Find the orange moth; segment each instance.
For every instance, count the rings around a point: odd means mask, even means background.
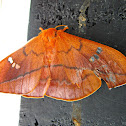
[[[8,56],[0,62],[0,92],[16,94],[19,94],[25,97],[32,98],[41,98],[45,95],[54,98],[67,101],[73,101],[82,99],[90,95],[96,91],[101,87],[101,77],[105,81],[107,85],[110,89],[116,87],[124,85],[126,82],[126,58],[123,54],[116,50],[112,48],[96,42],[75,36],[64,32],[68,27],[64,25],[64,29],[58,30],[57,31],[57,27],[44,30],[40,28],[41,31],[38,36],[31,39],[26,45],[15,52]]]

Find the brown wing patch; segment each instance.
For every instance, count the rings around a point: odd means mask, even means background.
[[[71,80],[69,80],[67,74],[65,75],[67,76],[64,75],[69,81],[66,81],[66,79],[60,80],[58,79],[60,78],[54,79],[52,79],[50,83],[50,85],[46,93],[47,96],[52,97],[58,99],[69,101],[73,101],[81,99],[86,97],[90,95],[100,88],[101,84],[101,81],[92,71],[88,70],[83,70],[81,77],[82,79],[82,83],[79,84],[79,87],[77,83],[72,83]],[[51,75],[55,74],[56,73],[52,72]],[[63,68],[59,68],[59,70],[61,69]],[[54,70],[55,72],[55,67]],[[73,70],[75,70],[74,68]],[[76,79],[76,76],[75,77]]]

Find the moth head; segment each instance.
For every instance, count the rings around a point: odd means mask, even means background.
[[[57,36],[57,31],[63,31],[64,32],[65,30],[68,29],[68,26],[67,25],[58,25],[58,26],[56,26],[55,28],[49,28],[49,29],[46,29],[45,30],[42,28],[41,27],[39,28],[42,31],[39,33],[39,36],[40,34],[42,35],[42,38],[47,39],[49,41]],[[63,29],[59,29],[59,28],[65,27]],[[58,30],[59,29],[59,30]]]

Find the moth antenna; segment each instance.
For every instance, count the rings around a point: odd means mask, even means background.
[[[69,29],[67,25],[59,25],[55,27],[55,29],[59,27],[65,26],[64,27],[63,31],[65,31],[67,29]]]
[[[44,29],[41,27],[39,27],[39,30],[41,30],[39,34],[37,35],[40,35]]]
[[[66,27],[65,25],[63,31],[66,31],[64,30],[69,29],[69,28],[66,24]]]
[[[39,30],[43,31],[44,29],[41,27],[39,27]]]

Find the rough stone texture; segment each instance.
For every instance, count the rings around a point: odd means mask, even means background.
[[[65,24],[69,26],[69,28],[66,32],[82,37],[99,42],[100,43],[108,45],[120,51],[125,55],[126,55],[126,21],[126,1],[124,0],[118,1],[120,0],[73,0],[31,0],[31,6],[29,26],[28,39],[29,39],[35,36],[39,33],[39,26],[45,29],[50,27],[54,27],[58,25]],[[95,93],[87,98],[80,101],[74,102],[74,103],[57,100],[46,97],[43,99],[30,99],[22,98],[21,103],[20,117],[19,126],[74,126],[72,119],[75,118],[79,121],[81,120],[81,125],[84,126],[126,126],[126,86],[114,89],[110,91],[108,90],[107,86],[103,80],[101,88]]]

